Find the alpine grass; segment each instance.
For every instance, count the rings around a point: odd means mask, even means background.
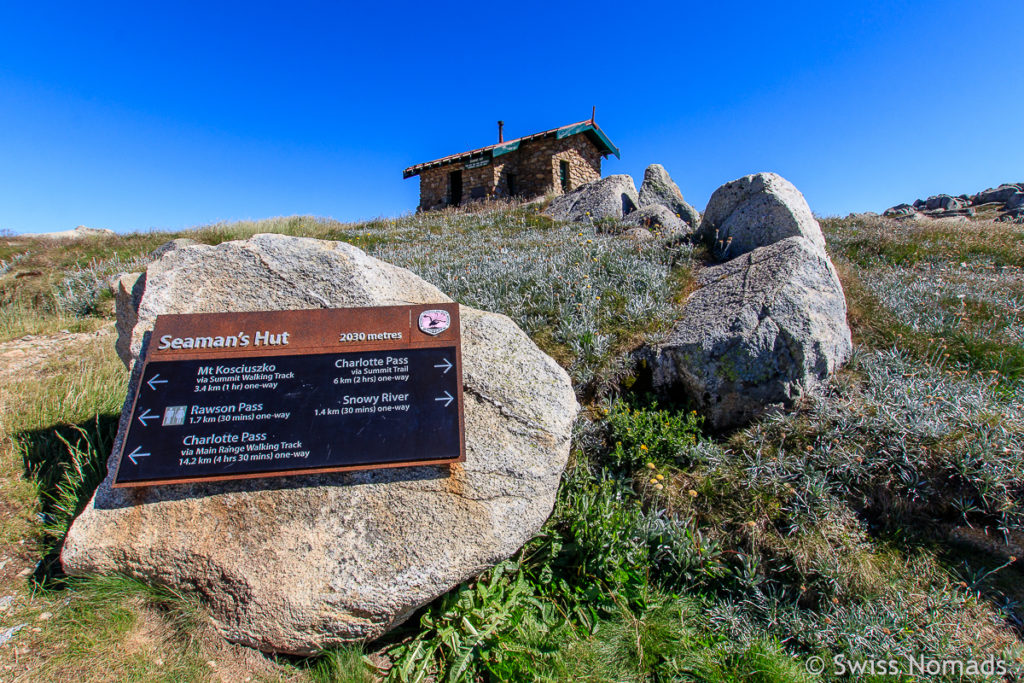
[[[532,205],[502,203],[351,224],[306,216],[221,224],[175,234],[139,233],[55,247],[11,236],[0,252],[0,328],[5,338],[103,324],[112,317],[108,277],[145,266],[155,246],[181,236],[210,245],[268,231],[351,242],[379,258],[409,268],[462,304],[508,315],[568,371],[584,408],[574,430],[573,451],[549,521],[517,555],[430,603],[383,640],[325,652],[315,659],[265,661],[263,679],[328,681],[809,681],[835,678],[808,672],[809,661],[1001,659],[1012,677],[1022,675],[1024,577],[1018,557],[1024,519],[1024,231],[1013,223],[902,223],[866,216],[821,220],[847,295],[855,342],[854,356],[820,396],[808,397],[789,413],[770,415],[729,434],[712,434],[688,407],[643,394],[633,382],[633,351],[669,331],[705,254],[680,239],[628,240],[618,225],[554,223]],[[11,474],[4,484],[23,521],[9,520],[5,539],[28,534],[37,559],[50,556],[103,475],[127,378],[110,350],[91,349],[47,364],[40,375],[4,386],[4,452]],[[63,579],[34,585],[18,615],[47,608],[56,614],[29,636],[37,658],[17,662],[49,680],[88,680],[97,671],[110,671],[127,680],[208,680],[201,656],[210,622],[190,596],[152,595],[124,582],[113,586]],[[937,674],[933,680],[996,680],[955,671]],[[140,624],[160,624],[160,638],[142,639]],[[0,666],[11,660],[0,647]]]

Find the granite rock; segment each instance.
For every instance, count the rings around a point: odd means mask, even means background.
[[[791,183],[775,173],[757,173],[729,182],[717,189],[709,200],[698,231],[698,238],[708,243],[713,253],[721,260],[738,257],[760,247],[767,246],[790,237],[799,236],[807,240],[808,244],[825,254],[825,242],[820,228],[803,196]]]
[[[230,640],[268,651],[305,655],[343,643],[376,638],[403,621],[419,607],[513,554],[538,531],[550,513],[569,452],[571,428],[578,408],[568,375],[506,316],[461,307],[466,455],[464,464],[115,489],[111,485],[130,414],[127,401],[105,480],[71,527],[60,556],[68,574],[125,574],[203,597],[218,629]],[[257,235],[249,239],[212,246],[185,243],[168,250],[141,275],[122,277],[118,290],[119,353],[132,370],[132,387],[138,384],[149,332],[158,314],[394,305],[451,301],[444,294],[409,271],[379,261],[348,244],[277,235]]]
[[[639,191],[639,208],[643,208],[655,206],[664,206],[674,215],[694,229],[698,226],[700,219],[700,213],[686,202],[680,190],[661,164],[651,164],[645,171],[644,178]]]
[[[674,235],[682,233],[691,233],[693,228],[664,206],[656,204],[643,207],[626,217],[622,223],[626,226],[633,226],[646,228],[652,231],[659,232],[664,235]]]
[[[594,182],[585,184],[565,194],[556,197],[544,212],[548,216],[557,220],[580,222],[589,222],[609,218],[621,220],[639,207],[639,198],[632,178],[628,175],[612,175]]]
[[[795,236],[750,251],[723,264],[706,268],[698,273],[696,291],[685,301],[681,317],[665,342],[649,350],[646,357],[656,391],[684,396],[697,403],[712,427],[722,429],[740,426],[771,410],[790,408],[803,396],[818,389],[849,356],[852,349],[845,296],[832,262],[820,247],[805,237]]]

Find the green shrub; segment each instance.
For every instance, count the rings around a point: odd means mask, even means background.
[[[389,673],[389,680],[413,683],[429,680],[474,681],[485,675],[501,680],[530,680],[528,673],[555,651],[563,637],[571,635],[571,628],[554,606],[541,600],[516,562],[504,562],[472,584],[464,584],[433,603],[420,618],[420,632],[410,641],[392,649],[393,666]]]
[[[608,458],[615,464],[623,467],[636,468],[652,463],[656,466],[667,465],[686,466],[694,453],[694,447],[701,432],[703,420],[695,411],[681,412],[657,409],[657,402],[645,407],[633,407],[625,401],[615,401],[607,415],[607,423],[610,433],[608,438],[614,445]]]

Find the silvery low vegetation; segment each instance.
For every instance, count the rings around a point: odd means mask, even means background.
[[[0,250],[4,340],[65,329],[99,330],[112,316],[108,277],[144,266],[149,251],[175,236],[211,243],[274,231],[351,242],[379,258],[409,268],[463,304],[507,314],[570,373],[584,410],[575,429],[574,451],[549,524],[517,556],[427,606],[386,639],[304,660],[245,660],[266,680],[372,680],[811,681],[834,677],[806,671],[809,660],[1002,659],[1013,676],[1022,674],[1024,576],[1018,556],[1024,544],[1024,227],[1010,223],[896,222],[867,215],[821,221],[848,299],[856,351],[825,392],[788,414],[768,416],[739,431],[712,434],[688,405],[649,395],[633,351],[667,332],[706,254],[702,248],[663,235],[642,243],[620,236],[621,225],[553,223],[532,206],[493,205],[350,224],[305,217],[215,225],[175,235],[148,233],[83,241],[63,250],[10,237]],[[69,580],[52,564],[52,551],[101,478],[127,381],[111,350],[99,345],[76,364],[56,364],[4,405],[6,485],[21,517],[5,521],[5,544],[26,536],[35,561],[33,597],[18,597],[10,614],[17,623],[34,623],[42,610],[50,613],[25,656],[49,680],[104,680],[95,671],[116,672],[115,678],[205,680],[216,649],[199,603],[130,582]],[[140,623],[162,630],[158,644],[126,656]],[[1000,680],[953,669],[938,680]]]

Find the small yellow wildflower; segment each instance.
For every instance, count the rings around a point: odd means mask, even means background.
[[[664,475],[659,473],[660,474],[657,474],[655,478],[659,481],[665,480],[664,479]]]
[[[689,491],[688,489],[688,495],[693,498],[695,498],[698,496],[698,492],[694,489],[690,489]]]
[[[647,468],[653,470],[654,470],[656,466],[655,465],[653,462],[648,462],[647,464]]]
[[[648,448],[645,444],[641,444],[639,448],[640,448],[641,451],[647,451],[648,449]]]

